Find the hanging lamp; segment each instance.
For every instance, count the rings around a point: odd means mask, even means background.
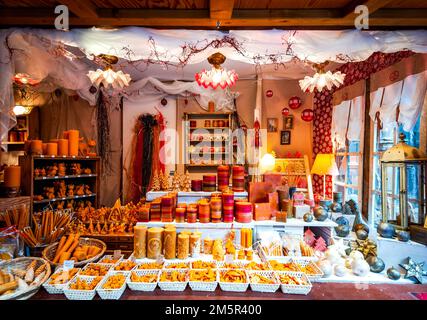
[[[220,66],[225,62],[226,58],[223,54],[217,52],[208,57],[208,62],[213,66],[211,70],[203,70],[199,73],[195,73],[195,79],[199,85],[206,88],[211,87],[215,90],[219,85],[222,89],[233,86],[238,78],[237,73],[233,70],[230,71]]]
[[[330,71],[325,72],[324,69],[329,63],[327,60],[326,62],[318,64],[314,64],[313,66],[316,70],[315,76],[311,77],[307,76],[303,79],[299,81],[300,86],[303,91],[312,93],[315,88],[320,92],[322,91],[325,86],[329,91],[334,86],[338,88],[344,83],[344,79],[346,75],[338,71],[334,73]]]
[[[99,87],[101,83],[106,89],[109,85],[114,89],[121,89],[124,87],[129,85],[131,78],[129,74],[126,74],[121,71],[114,71],[112,66],[118,62],[118,57],[111,55],[101,54],[96,56],[103,61],[106,65],[104,70],[98,69],[95,71],[89,71],[87,75],[91,81],[93,85]]]

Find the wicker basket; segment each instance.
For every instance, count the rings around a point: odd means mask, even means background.
[[[294,294],[301,294],[306,295],[311,291],[312,287],[312,285],[305,273],[301,272],[275,272],[278,277],[281,274],[289,274],[305,280],[308,284],[306,285],[283,284],[280,285],[283,293]]]
[[[158,284],[161,290],[166,291],[184,291],[187,285],[188,281],[188,269],[167,269],[169,270],[164,270],[160,272],[171,272],[176,271],[180,273],[185,273],[186,275],[186,281],[184,282],[164,282],[160,281],[160,279],[161,273],[160,275]]]
[[[38,292],[41,286],[50,276],[51,272],[51,268],[48,262],[42,258],[32,257],[23,257],[3,262],[0,265],[0,270],[7,273],[9,269],[26,269],[28,265],[34,261],[37,261],[35,270],[43,264],[45,265],[45,276],[37,283],[30,287],[26,290],[19,291],[6,295],[1,295],[0,300],[24,300],[28,299]]]
[[[313,282],[314,282],[323,277],[324,274],[320,268],[312,261],[307,260],[293,259],[294,262],[300,267],[301,271],[305,273],[310,281]],[[314,273],[307,273],[302,270],[301,267],[305,267],[309,265],[314,271]]]
[[[107,259],[112,259],[115,257],[112,255],[105,255],[97,262],[99,263],[114,264],[124,259],[124,255],[120,255],[119,259],[114,263],[106,262],[104,261]]]
[[[50,283],[51,279],[51,276],[48,281],[46,281],[43,285],[44,289],[50,294],[61,294],[63,293],[63,289],[67,286],[68,282],[70,282],[76,275],[77,277],[78,272],[68,281],[64,283],[58,284],[60,283],[54,284]],[[52,275],[52,276],[55,274],[60,273],[64,270],[62,268],[58,268]],[[80,272],[80,268],[76,268],[79,270]]]
[[[234,270],[232,269],[218,269],[218,282],[220,286],[221,290],[231,292],[245,292],[247,289],[249,285],[247,274],[246,270],[245,272],[246,278],[246,282],[244,283],[223,282],[220,281],[220,273],[225,271]],[[240,269],[233,269],[236,270],[242,270]]]
[[[280,284],[274,272],[272,271],[248,271],[249,281],[252,291],[259,292],[267,292],[272,293],[276,292],[279,288]],[[275,283],[273,284],[253,283],[252,278],[255,275],[260,275],[268,278],[269,279],[274,280]]]
[[[216,288],[218,283],[217,281],[218,279],[218,273],[215,268],[214,270],[215,272],[215,281],[209,281],[211,282],[205,281],[191,281],[190,279],[189,284],[190,288],[194,291],[202,291],[211,292],[215,291]],[[207,270],[205,269],[191,269],[194,270]],[[190,273],[192,272],[191,270]]]
[[[98,286],[104,281],[102,280],[96,285],[94,289],[90,290],[78,290],[70,289],[70,285],[75,282],[79,279],[84,280],[89,283],[90,283],[95,280],[96,277],[88,276],[80,276],[78,275],[75,277],[70,281],[68,283],[63,290],[63,292],[67,299],[72,300],[91,300],[95,297],[96,293],[96,288],[97,290]]]
[[[84,268],[83,267],[79,273],[79,275],[84,276],[94,276],[92,275],[82,274],[88,269],[93,266],[102,266],[106,268],[107,269],[105,274],[100,276],[106,276],[110,272],[114,265],[113,264],[95,263],[88,263]]]
[[[131,279],[131,275],[128,276],[127,280],[127,284],[130,289],[134,291],[154,291],[157,286],[158,280],[159,280],[160,270],[134,270],[131,272],[135,272],[138,276],[149,275],[154,275],[158,276],[156,282],[152,283],[144,282],[132,282]]]
[[[120,288],[116,289],[104,289],[103,286],[108,280],[110,276],[117,274],[122,274],[127,278],[128,274],[124,272],[116,271],[117,272],[111,271],[110,272],[99,285],[96,290],[101,299],[106,300],[119,300],[122,295],[126,289],[126,279],[125,280]]]
[[[81,267],[88,263],[92,262],[96,262],[105,253],[106,249],[106,244],[102,241],[97,239],[89,238],[79,238],[79,245],[86,245],[97,246],[102,250],[95,256],[89,259],[77,262],[73,265],[76,267]],[[59,242],[55,242],[44,249],[42,253],[42,257],[49,262],[52,266],[57,267],[61,265],[58,263],[54,263],[53,260],[55,256],[57,247]]]

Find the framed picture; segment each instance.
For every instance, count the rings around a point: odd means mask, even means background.
[[[267,132],[277,132],[278,130],[278,118],[267,118]]]
[[[280,140],[280,144],[283,145],[290,145],[291,143],[291,131],[287,130],[283,131],[281,131]]]
[[[293,115],[283,116],[283,130],[288,130],[293,129],[294,119]]]

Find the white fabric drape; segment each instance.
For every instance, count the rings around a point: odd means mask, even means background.
[[[364,96],[358,96],[351,100],[343,101],[338,105],[333,107],[332,122],[332,127],[331,129],[332,137],[335,149],[342,148],[345,144],[347,139],[350,141],[356,141],[360,140],[361,134],[363,127],[363,114],[365,101]]]
[[[406,131],[410,131],[415,125],[420,114],[423,104],[427,86],[427,71],[409,76],[404,79],[404,80],[396,82],[384,88],[384,87],[372,92],[370,96],[371,104],[370,116],[373,121],[375,121],[377,112],[379,112],[379,118],[383,126],[395,126],[398,106],[400,110],[399,115],[398,122],[403,125],[403,129]]]

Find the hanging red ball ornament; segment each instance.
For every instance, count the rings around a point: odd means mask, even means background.
[[[266,96],[269,98],[273,96],[273,91],[271,90],[267,90],[266,92]]]
[[[166,98],[162,98],[164,99],[161,99],[161,102],[162,106],[166,106],[168,102]]]
[[[188,105],[188,99],[184,99],[185,106],[186,105]]]
[[[286,116],[285,117],[289,115],[290,113],[290,112],[289,108],[285,107],[284,107],[281,112],[282,112],[282,116]]]
[[[314,118],[314,113],[312,109],[304,109],[301,114],[301,119],[307,122],[309,122],[313,120]]]
[[[297,109],[301,106],[302,102],[300,98],[298,96],[294,96],[289,99],[288,106],[292,109]]]

